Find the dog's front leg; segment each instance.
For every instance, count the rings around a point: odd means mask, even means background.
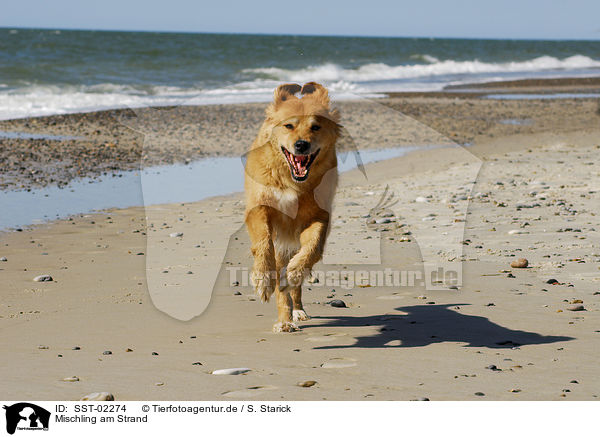
[[[281,287],[278,282],[276,290],[278,317],[277,323],[273,327],[273,332],[292,332],[298,329],[297,325],[293,323],[292,316],[292,299],[287,287]]]
[[[269,216],[269,209],[265,206],[257,206],[247,213],[246,219],[246,223],[251,242],[251,251],[254,257],[254,263],[250,278],[254,286],[256,292],[260,297],[263,302],[268,302],[274,291],[275,287],[276,268],[275,267],[275,253],[272,238],[272,229]]]
[[[328,220],[320,220],[312,223],[305,229],[302,232],[300,236],[300,250],[292,258],[288,264],[287,269],[287,280],[291,291],[291,295],[293,302],[293,312],[294,320],[306,320],[309,318],[304,310],[301,298],[302,294],[301,286],[304,279],[310,272],[314,264],[320,260],[322,256],[327,233],[328,224]]]

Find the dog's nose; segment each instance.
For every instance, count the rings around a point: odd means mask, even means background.
[[[309,149],[310,147],[310,143],[304,140],[298,140],[294,145],[295,152],[298,154],[302,154],[306,153]]]

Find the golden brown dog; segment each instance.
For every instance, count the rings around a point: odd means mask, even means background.
[[[272,329],[277,332],[289,332],[298,329],[294,322],[308,319],[301,300],[303,281],[316,262],[321,258],[329,228],[331,206],[337,181],[337,164],[335,144],[340,132],[339,113],[331,109],[327,90],[319,84],[311,82],[302,86],[295,84],[280,85],[274,92],[274,100],[266,110],[266,118],[247,156],[245,183],[246,205],[245,221],[251,241],[251,250],[255,260],[250,278],[261,301],[267,301],[275,291],[279,318]]]

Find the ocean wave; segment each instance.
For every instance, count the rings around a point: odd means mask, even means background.
[[[214,89],[190,88],[171,86],[143,85],[128,85],[108,83],[83,86],[65,85],[27,85],[19,88],[0,91],[0,119],[7,119],[123,108],[133,108],[151,106],[192,105],[205,105],[235,103],[266,102],[272,99],[273,91],[280,83],[273,80],[255,80]],[[340,81],[329,86],[333,96],[338,99],[355,98],[357,92],[362,91],[356,85]],[[378,97],[374,93],[365,96]]]
[[[249,69],[243,71],[247,74],[253,74],[279,81],[305,82],[311,80],[327,82],[336,82],[341,81],[358,83],[362,82],[422,78],[437,76],[474,74],[534,72],[538,71],[584,69],[589,68],[600,68],[600,61],[581,55],[576,55],[561,59],[550,56],[543,56],[525,61],[517,61],[502,63],[490,63],[477,60],[467,61],[444,60],[440,61],[430,56],[427,64],[421,64],[392,66],[382,63],[372,63],[363,65],[355,69],[350,69],[331,63],[294,70],[274,67]],[[424,59],[424,55],[419,55]]]
[[[7,119],[112,109],[157,106],[235,103],[260,101],[269,99],[272,95],[272,89],[261,98],[260,93],[239,93],[230,92],[210,94],[200,89],[165,86],[137,86],[114,84],[101,84],[88,86],[33,85],[7,91],[0,92],[0,119]]]
[[[274,89],[283,82],[303,83],[314,80],[325,83],[334,99],[339,100],[361,97],[377,97],[386,92],[397,91],[433,91],[443,89],[445,85],[535,77],[561,77],[600,74],[600,61],[581,55],[577,55],[562,59],[550,56],[544,56],[526,61],[499,63],[487,63],[476,60],[470,61],[441,60],[418,53],[420,64],[393,66],[382,63],[370,63],[353,69],[334,64],[326,64],[299,69],[261,68],[243,70],[247,80],[214,88],[206,88],[202,86],[184,87],[162,85],[101,83],[92,85],[58,85],[22,84],[17,87],[0,84],[0,119],[5,119],[131,107],[179,105],[200,105],[270,101]]]

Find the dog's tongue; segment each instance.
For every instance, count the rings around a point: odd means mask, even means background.
[[[303,176],[306,171],[306,166],[309,160],[309,156],[307,155],[291,155],[293,165],[296,171],[296,172],[299,176]]]

